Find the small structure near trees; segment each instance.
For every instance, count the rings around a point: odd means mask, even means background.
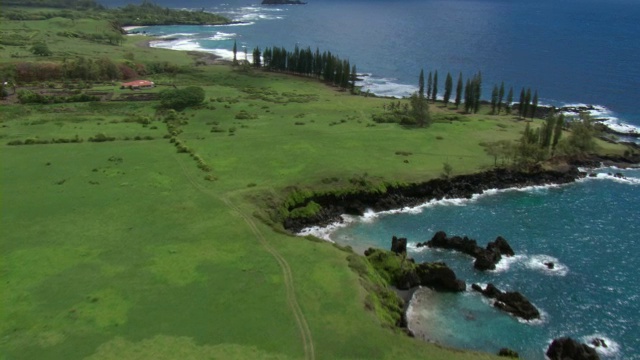
[[[122,83],[120,88],[123,89],[128,88],[132,90],[135,90],[147,88],[151,88],[155,87],[155,86],[154,82],[146,80],[136,80],[134,81],[129,82],[125,83]]]

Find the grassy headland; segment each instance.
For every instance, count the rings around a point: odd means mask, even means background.
[[[363,258],[325,242],[290,236],[269,223],[270,212],[294,192],[351,188],[363,178],[372,187],[385,181],[414,182],[441,176],[444,162],[451,165],[453,175],[473,172],[493,166],[494,158],[486,154],[481,143],[519,139],[526,124],[510,116],[464,115],[438,105],[432,106],[433,126],[421,129],[374,123],[371,119],[390,100],[350,95],[314,80],[226,65],[195,66],[188,53],[136,48],[141,37],[128,37],[113,45],[86,37],[65,37],[65,31],[99,34],[113,30],[108,19],[52,18],[41,20],[1,20],[2,39],[21,39],[17,44],[2,43],[0,63],[6,71],[22,63],[60,63],[82,57],[98,59],[103,57],[131,68],[167,61],[176,71],[147,71],[145,77],[161,85],[157,89],[133,92],[119,89],[119,82],[92,82],[90,91],[107,93],[100,102],[48,104],[16,104],[16,94],[3,101],[0,117],[0,205],[2,297],[0,357],[8,359],[122,359],[135,358],[164,359],[189,358],[422,359],[489,359],[490,355],[450,350],[410,338],[394,328],[393,301],[383,280]],[[201,86],[206,92],[205,104],[177,113],[157,111],[157,91],[172,87]],[[16,91],[27,88],[34,92],[78,90],[79,81],[36,80],[16,84]],[[44,40],[53,54],[45,57],[32,54],[28,47]],[[601,151],[622,154],[624,147],[601,142]],[[131,101],[132,94],[152,94],[144,101]]]

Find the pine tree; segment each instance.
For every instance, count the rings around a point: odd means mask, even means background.
[[[513,87],[510,87],[507,97],[505,105],[506,107],[506,113],[509,114],[511,113],[513,100]]]
[[[556,120],[555,123],[553,138],[551,146],[552,146],[552,156],[554,155],[556,147],[562,135],[562,131],[564,124],[565,119],[563,114],[560,114]]]
[[[237,44],[236,40],[234,40],[233,51],[233,63],[236,64],[237,62]]]
[[[525,94],[524,102],[523,106],[522,117],[525,118],[526,118],[529,112],[531,105],[530,107],[531,101],[531,90],[532,89],[528,88]]]
[[[536,90],[533,96],[533,98],[531,108],[531,118],[533,119],[534,115],[535,116],[538,106],[538,94],[537,90]]]
[[[433,82],[432,72],[429,72],[427,84],[427,98],[431,98],[431,97]]]
[[[473,106],[472,97],[473,97],[472,93],[472,89],[471,80],[467,79],[465,87],[464,99],[466,100],[464,102],[465,112],[469,114]]]
[[[253,63],[255,67],[259,68],[262,66],[261,61],[261,52],[258,46],[253,51]]]
[[[453,83],[452,77],[450,73],[447,73],[447,76],[445,82],[444,102],[445,108],[448,104],[451,96]]]
[[[497,105],[498,109],[498,114],[500,113],[503,103],[504,96],[505,94],[504,82],[503,80],[499,89],[498,97],[498,101]]]
[[[455,104],[457,110],[461,102],[461,98],[463,89],[463,83],[462,74],[460,71],[459,78],[457,84],[456,91]]]
[[[431,97],[433,102],[435,103],[437,95],[438,89],[438,74],[437,69],[434,74],[433,81],[433,87]]]
[[[475,114],[479,111],[480,103],[481,92],[482,76],[480,72],[479,72],[477,76],[475,78],[473,92],[474,98],[472,99],[474,103],[473,109]]]
[[[520,94],[520,100],[518,106],[518,114],[521,118],[523,115],[523,113],[525,105],[524,106],[525,100],[525,90],[523,87]]]
[[[540,144],[543,149],[547,150],[551,144],[553,136],[553,132],[555,127],[556,117],[552,110],[548,115],[546,119],[545,123],[542,128],[540,140]]]
[[[424,75],[424,71],[422,68],[421,71],[419,75],[419,96],[422,98],[424,98],[425,83]]]
[[[495,114],[496,108],[498,103],[499,91],[498,86],[496,85],[494,85],[494,87],[492,91],[491,102],[491,110],[492,114]]]
[[[355,91],[355,84],[357,77],[357,71],[355,63],[352,67],[351,72],[351,78],[350,89],[352,93]]]

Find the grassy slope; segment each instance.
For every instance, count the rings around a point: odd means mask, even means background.
[[[0,160],[0,203],[2,302],[0,356],[9,359],[128,359],[144,353],[146,358],[304,358],[303,337],[318,359],[390,358],[479,359],[490,356],[450,351],[406,337],[383,326],[373,312],[364,310],[365,291],[356,273],[347,266],[346,253],[326,243],[314,242],[277,233],[251,216],[260,209],[263,194],[280,194],[286,186],[320,187],[322,178],[339,178],[332,186],[346,186],[350,177],[367,173],[369,177],[408,181],[438,176],[446,160],[453,164],[454,173],[470,172],[493,163],[476,144],[480,141],[517,138],[524,125],[505,117],[474,116],[463,122],[436,124],[429,129],[407,130],[394,125],[368,126],[371,113],[380,109],[385,100],[350,96],[308,79],[266,74],[245,75],[224,66],[210,66],[198,73],[177,78],[179,84],[205,84],[208,97],[221,100],[207,103],[216,110],[187,110],[188,123],[179,137],[213,167],[216,182],[204,181],[204,174],[186,154],[179,154],[162,136],[165,125],[157,120],[145,128],[139,124],[118,122],[135,113],[152,113],[153,104],[125,103],[3,107]],[[22,146],[6,146],[6,141],[31,137],[88,137],[100,132],[120,138],[151,134],[157,140]],[[314,96],[312,102],[283,104],[247,98],[246,86],[271,88],[270,99],[292,99],[292,93]],[[242,109],[258,117],[252,120],[237,120],[233,117]],[[184,64],[192,61],[184,53],[171,53],[171,58]],[[310,332],[302,332],[295,315],[303,314]],[[133,47],[109,47],[108,54],[124,53]],[[213,120],[226,132],[210,133]],[[294,286],[292,304],[286,280],[290,277]],[[413,152],[407,157],[395,155],[396,150]]]

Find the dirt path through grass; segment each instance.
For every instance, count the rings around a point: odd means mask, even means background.
[[[275,258],[282,270],[286,290],[288,306],[295,318],[302,341],[306,360],[315,360],[315,353],[313,341],[310,329],[296,297],[292,271],[286,259],[268,242],[251,217],[238,208],[231,200],[228,196],[220,196],[212,192],[197,182],[189,172],[186,166],[184,165],[179,156],[175,157],[181,168],[183,173],[192,185],[201,192],[209,196],[223,201],[230,209],[238,214],[249,227],[260,244],[271,256]]]

